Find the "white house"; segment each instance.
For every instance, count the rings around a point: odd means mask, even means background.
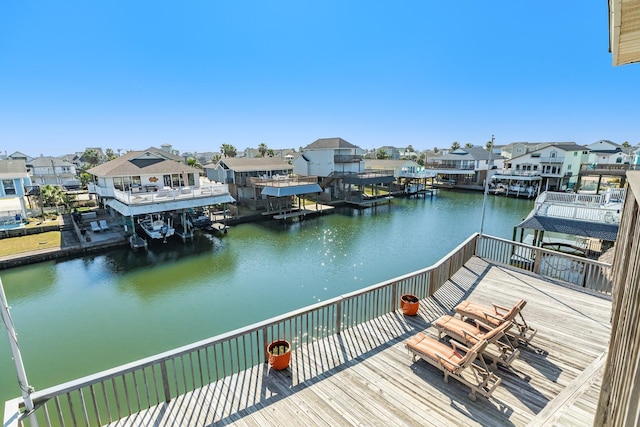
[[[632,163],[633,160],[632,147],[627,148],[621,145],[608,140],[601,140],[585,146],[590,152],[587,163],[592,165],[615,164],[627,164]]]
[[[502,173],[511,176],[541,176],[542,189],[555,190],[561,190],[576,186],[581,163],[585,162],[588,157],[588,151],[586,147],[571,143],[549,143],[534,151],[506,160]]]
[[[77,180],[76,165],[56,157],[43,156],[32,159],[26,166],[31,174],[33,185],[49,185],[64,186],[69,183],[77,184]]]
[[[323,177],[327,177],[334,173],[357,173],[365,171],[362,149],[352,144],[341,138],[323,138],[317,140],[303,148],[302,154],[295,158],[292,163],[294,173],[298,175],[303,175]]]
[[[93,183],[89,185],[89,192],[99,195],[102,204],[109,207],[123,216],[131,217],[154,213],[179,211],[236,201],[229,194],[227,184],[215,184],[200,180],[200,169],[185,164],[180,157],[163,150],[152,147],[143,151],[130,151],[115,159],[92,168],[86,171],[94,176]]]

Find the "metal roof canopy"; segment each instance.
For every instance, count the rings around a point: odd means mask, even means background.
[[[313,193],[318,193],[322,192],[321,187],[317,184],[307,184],[305,185],[300,185],[281,187],[274,187],[268,186],[263,189],[261,194],[266,196],[281,197],[306,194]]]
[[[106,204],[124,216],[133,216],[170,211],[193,208],[210,206],[218,204],[235,202],[235,198],[228,194],[221,195],[202,198],[196,198],[164,203],[153,203],[128,205],[116,199],[109,199]]]
[[[585,221],[581,221],[570,219],[535,216],[526,219],[515,227],[521,228],[546,231],[566,234],[600,239],[608,241],[616,241],[619,225],[617,224],[607,224]]]

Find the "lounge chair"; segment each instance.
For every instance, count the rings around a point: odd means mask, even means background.
[[[527,343],[531,341],[537,332],[537,330],[529,326],[526,322],[522,314],[522,310],[526,304],[526,300],[522,299],[516,304],[510,308],[505,307],[495,304],[491,306],[487,306],[475,303],[468,300],[463,301],[454,308],[455,312],[460,315],[463,320],[467,318],[479,321],[493,328],[498,326],[505,322],[513,322],[519,333],[510,335]],[[512,344],[517,345],[517,340]]]
[[[519,350],[515,349],[507,334],[514,324],[511,322],[504,322],[499,326],[493,329],[488,326],[478,321],[471,323],[449,315],[444,315],[437,319],[434,323],[439,332],[438,338],[442,338],[443,335],[447,335],[452,338],[463,343],[467,346],[473,346],[481,340],[486,340],[491,347],[481,354],[489,358],[493,361],[493,368],[497,369],[498,362],[503,365],[509,367],[514,359],[519,356]],[[492,351],[495,347],[500,352],[496,354]]]
[[[102,231],[110,230],[109,229],[109,227],[106,221],[107,220],[100,220],[99,223],[99,225]]]
[[[90,224],[92,233],[93,232],[101,232],[101,228],[100,227],[96,221],[91,221]]]
[[[406,347],[413,356],[411,360],[416,361],[419,357],[444,372],[444,380],[448,383],[448,378],[452,377],[469,387],[471,391],[468,397],[472,400],[476,400],[476,393],[489,398],[501,381],[495,374],[489,371],[480,355],[487,346],[487,340],[480,340],[473,347],[468,348],[453,340],[450,341],[450,346],[419,332],[406,343]],[[482,366],[475,364],[476,359],[480,362]],[[459,350],[465,351],[463,355]]]

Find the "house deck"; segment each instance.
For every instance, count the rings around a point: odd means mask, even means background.
[[[409,319],[396,311],[294,351],[290,368],[284,371],[270,371],[264,363],[109,425],[116,426],[149,425],[164,426],[175,425],[206,426],[218,423],[248,426],[281,425],[429,425],[442,426],[477,425],[592,425],[610,332],[610,298],[580,291],[474,257],[431,297],[422,301],[418,315]],[[403,343],[420,330],[437,336],[430,323],[443,314],[450,313],[455,305],[466,298],[489,304],[512,305],[522,297],[529,301],[523,312],[528,323],[539,330],[531,345],[520,346],[521,355],[509,369],[498,369],[502,382],[489,400],[479,396],[476,401],[469,400],[467,387],[453,379],[446,383],[440,370],[421,360],[413,362]]]

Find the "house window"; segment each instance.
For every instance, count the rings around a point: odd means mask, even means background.
[[[538,165],[534,165],[533,168],[534,171],[537,171],[538,169]]]
[[[14,184],[13,180],[3,179],[2,181],[2,185],[4,189],[4,194],[7,195],[15,195],[16,193]]]
[[[622,163],[622,157],[618,157],[616,160],[616,163]]]
[[[573,154],[575,158],[578,154],[578,153],[577,151],[573,153]]]
[[[568,165],[567,166],[567,170],[570,171],[572,167],[572,165],[570,164]]]

